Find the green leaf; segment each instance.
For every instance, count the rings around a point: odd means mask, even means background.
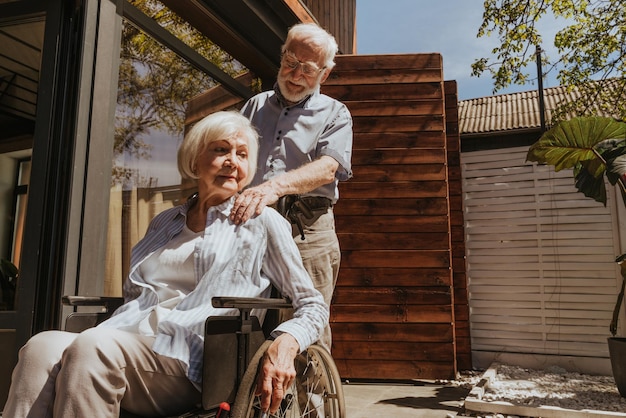
[[[607,200],[604,179],[605,172],[611,184],[615,185],[626,173],[626,123],[609,118],[597,117],[578,117],[570,120],[561,122],[542,135],[540,139],[530,147],[527,156],[527,160],[554,166],[556,171],[568,168],[574,168],[575,184],[578,190],[586,196],[606,205]],[[626,195],[622,187],[623,196],[626,205]]]
[[[585,196],[593,199],[598,202],[602,203],[606,206],[607,202],[606,187],[602,176],[598,177],[594,176],[582,163],[581,168],[575,171],[575,185],[578,191],[582,192]]]
[[[594,117],[583,117],[561,122],[543,134],[539,140],[529,148],[526,160],[553,165],[557,171],[567,168],[572,168],[579,162],[597,158],[594,152],[594,146],[604,140],[611,138],[618,138],[626,136],[626,124],[610,118]]]

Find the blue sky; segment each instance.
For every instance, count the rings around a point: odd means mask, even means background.
[[[499,43],[496,37],[477,39],[476,35],[482,21],[483,0],[356,0],[357,36],[357,54],[425,53],[436,52],[442,54],[445,80],[457,80],[460,100],[492,95],[493,83],[488,73],[478,78],[471,76],[471,65],[475,59],[490,55],[492,49]],[[556,32],[556,25],[544,22],[539,26],[545,43],[541,47],[551,56],[557,56],[552,41]],[[495,93],[500,94],[538,89],[535,80],[534,84],[513,87]],[[552,76],[543,81],[544,87],[554,87],[558,84]],[[534,64],[529,70],[532,79],[536,77],[536,68]]]

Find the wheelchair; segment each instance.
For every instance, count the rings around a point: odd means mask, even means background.
[[[278,309],[291,308],[291,304],[280,298],[254,298],[214,297],[211,302],[215,308],[237,308],[240,316],[210,316],[205,323],[204,348],[204,356],[203,371],[202,404],[197,408],[174,418],[345,418],[346,412],[342,385],[339,373],[329,352],[315,343],[296,357],[295,364],[297,374],[291,387],[286,393],[278,412],[273,415],[265,414],[260,407],[260,400],[255,394],[257,375],[264,354],[271,343],[267,338],[278,322]],[[65,330],[72,332],[78,332],[96,325],[109,317],[112,312],[123,303],[122,298],[104,297],[64,296],[63,303],[74,307],[83,306],[102,307],[100,312],[72,312],[66,319]],[[250,314],[253,309],[261,309],[267,311],[263,327],[257,317]],[[120,418],[140,418],[122,410]]]

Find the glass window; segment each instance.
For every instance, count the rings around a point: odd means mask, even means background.
[[[193,191],[185,188],[177,171],[177,149],[184,135],[185,115],[188,101],[199,94],[216,85],[213,79],[193,67],[185,60],[128,21],[124,21],[123,26],[115,130],[113,168],[111,182],[106,270],[104,289],[106,295],[121,295],[123,278],[127,277],[131,247],[144,235],[150,221],[155,215],[187,198]],[[242,66],[166,8],[160,2],[146,0],[131,2],[188,45],[233,77],[246,71]]]

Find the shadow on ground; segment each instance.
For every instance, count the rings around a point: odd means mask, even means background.
[[[452,416],[457,416],[463,411],[464,401],[470,390],[466,388],[421,382],[400,383],[386,382],[347,382],[343,386],[346,400],[347,416],[351,418],[391,417],[398,418],[444,418]]]
[[[424,409],[441,410],[448,410],[452,412],[460,412],[462,402],[469,393],[469,389],[458,387],[438,387],[433,392],[432,396],[408,396],[396,398],[384,399],[379,400],[378,404],[394,405],[406,408]]]

